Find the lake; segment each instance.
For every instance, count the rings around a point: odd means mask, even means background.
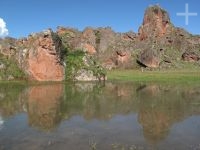
[[[5,84],[0,85],[0,150],[93,150],[184,150],[200,150],[200,85],[189,85],[181,84],[159,83],[110,82],[102,83],[89,83],[41,84],[39,85]]]

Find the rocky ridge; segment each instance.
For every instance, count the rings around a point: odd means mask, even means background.
[[[10,65],[5,65],[5,59],[14,61],[17,65],[17,72],[23,72],[29,80],[48,81],[61,81],[66,79],[66,75],[70,72],[73,80],[82,80],[86,81],[91,80],[99,80],[106,78],[104,68],[109,70],[114,69],[138,69],[142,67],[146,68],[163,69],[173,68],[180,69],[184,68],[188,66],[196,68],[200,67],[199,58],[200,60],[200,36],[196,36],[192,35],[183,29],[175,27],[170,20],[169,13],[157,5],[147,8],[144,15],[143,24],[139,27],[138,34],[132,31],[125,33],[115,33],[110,27],[100,28],[93,28],[89,27],[82,31],[72,28],[62,27],[58,27],[56,33],[49,29],[40,33],[32,34],[26,38],[20,39],[8,38],[0,39],[0,77]],[[75,55],[77,51],[82,51],[83,53],[80,58]],[[19,75],[11,74],[11,78],[19,78]]]

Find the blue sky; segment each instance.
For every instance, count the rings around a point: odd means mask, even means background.
[[[9,32],[9,36],[16,37],[21,37],[26,36],[30,33],[34,32],[38,32],[48,28],[51,28],[55,30],[57,26],[64,26],[77,28],[82,31],[86,26],[97,27],[104,27],[108,26],[112,27],[115,31],[120,32],[126,32],[131,30],[137,32],[140,25],[141,25],[143,18],[145,9],[152,4],[158,4],[169,12],[172,23],[176,26],[184,28],[190,32],[194,34],[200,34],[200,0],[182,0],[178,1],[172,0],[141,0],[137,1],[131,0],[1,0],[0,5],[0,16],[5,22],[7,28]],[[198,16],[189,18],[189,24],[187,27],[185,24],[185,18],[176,15],[176,13],[185,11],[185,3],[189,3],[189,11],[198,13]]]

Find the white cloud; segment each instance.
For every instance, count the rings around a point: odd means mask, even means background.
[[[8,29],[6,28],[6,24],[2,18],[0,18],[0,37],[4,37],[8,35]]]

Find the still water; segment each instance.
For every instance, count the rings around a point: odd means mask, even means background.
[[[139,83],[108,82],[104,83],[85,83],[65,84],[27,85],[5,84],[0,86],[0,150],[94,150],[186,150],[200,150],[200,85],[179,85],[152,83]]]

